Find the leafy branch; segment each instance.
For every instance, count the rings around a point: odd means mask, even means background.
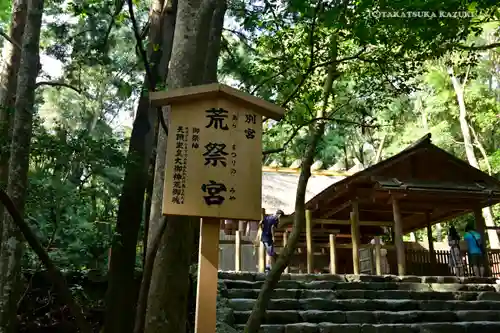
[[[378,128],[378,125],[368,125],[361,123],[344,119],[337,118],[331,117],[316,117],[296,127],[290,136],[280,148],[271,149],[263,151],[262,154],[264,156],[275,153],[279,153],[285,150],[287,147],[293,140],[297,135],[302,128],[310,125],[318,121],[328,121],[347,124],[367,127]],[[341,108],[339,108],[337,110],[330,112],[333,113]]]
[[[148,59],[147,54],[143,45],[142,40],[137,21],[135,17],[133,6],[133,0],[127,0],[129,11],[130,19],[132,23],[133,32],[136,39],[136,43],[144,65],[146,74],[146,78],[149,86],[149,89],[154,90],[155,88],[155,81],[153,77],[151,72],[151,68]]]
[[[495,42],[497,43],[493,43],[484,45],[479,45],[477,46],[473,44],[469,46],[469,45],[458,44],[456,45],[459,49],[466,50],[481,51],[488,50],[500,47],[500,43],[499,42]]]
[[[75,87],[69,84],[61,82],[47,81],[40,81],[35,84],[35,89],[41,86],[61,87],[64,87],[72,90],[78,93],[78,94],[82,94],[82,93],[81,89]]]
[[[316,26],[316,19],[320,10],[323,9],[321,0],[316,6],[314,12],[310,30],[309,33],[309,47],[310,51],[309,62],[306,72],[302,75],[299,83],[281,105],[284,108],[294,97],[298,92],[309,76],[316,69],[314,68],[315,62],[314,46],[315,46],[314,34]]]
[[[74,317],[80,331],[84,333],[91,333],[92,329],[90,325],[84,317],[82,309],[74,299],[63,275],[50,258],[47,252],[43,247],[40,242],[21,215],[21,214],[8,194],[2,189],[0,189],[0,201],[4,206],[12,218],[12,220],[24,237],[26,241],[36,254],[47,269],[48,274],[54,285],[63,303],[66,303],[71,313]]]
[[[18,43],[7,35],[7,34],[3,32],[4,31],[0,29],[0,36],[4,37],[4,38],[12,44],[19,49],[21,49],[21,47],[19,43]]]
[[[148,83],[149,90],[154,91],[156,88],[156,81],[152,75],[150,63],[149,63],[147,54],[144,48],[142,41],[141,33],[139,31],[138,25],[135,16],[133,8],[133,0],[127,0],[129,11],[130,18],[132,25],[133,30],[136,40],[137,47],[144,65],[146,74],[146,79]],[[157,116],[160,123],[164,131],[168,134],[168,128],[164,119],[161,108],[157,108]]]

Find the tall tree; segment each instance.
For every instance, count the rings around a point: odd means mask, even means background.
[[[124,293],[123,290],[136,290],[136,285],[134,275],[136,256],[136,246],[143,213],[145,191],[148,181],[148,170],[153,148],[155,134],[158,124],[156,120],[158,111],[154,108],[150,108],[149,103],[148,91],[153,91],[165,81],[171,49],[163,49],[163,45],[172,45],[163,30],[164,21],[167,15],[176,15],[167,9],[170,2],[162,0],[153,1],[150,12],[150,22],[147,53],[143,48],[141,34],[135,20],[132,0],[127,1],[138,49],[146,71],[145,79],[133,125],[126,165],[124,183],[120,200],[117,219],[116,230],[111,252],[110,275],[109,286],[106,298],[106,318],[105,329],[106,333],[119,333],[132,332],[134,328],[136,293]],[[162,63],[166,67],[159,67]]]
[[[7,192],[19,211],[23,216],[27,192],[27,185],[30,149],[34,108],[36,77],[37,78],[40,64],[39,60],[40,34],[43,10],[45,0],[28,0],[27,17],[24,35],[18,76],[14,118],[13,123]],[[2,238],[4,244],[1,255],[2,265],[1,277],[2,281],[2,304],[0,326],[3,332],[16,332],[15,324],[17,307],[19,296],[21,259],[23,248],[22,237],[9,214],[5,214],[3,223]]]
[[[465,102],[465,90],[469,74],[470,68],[469,66],[461,83],[456,76],[452,67],[448,67],[448,72],[455,92],[459,110],[459,121],[462,134],[467,159],[470,165],[478,169],[480,169],[479,163],[475,154],[472,136],[471,137],[470,125],[468,120],[467,109]],[[490,244],[491,249],[500,249],[500,241],[496,230],[492,230],[488,229],[487,231]],[[492,212],[491,207],[485,207],[482,211],[486,226],[490,227],[494,227],[495,225]]]
[[[0,63],[0,186],[6,188],[8,179],[8,163],[10,154],[11,132],[12,120],[17,84],[17,78],[21,56],[21,46],[26,20],[27,0],[12,0],[12,15],[9,34],[9,39],[3,43],[2,60]],[[5,243],[2,237],[3,223],[3,206],[0,205],[0,253],[2,253],[3,244]],[[0,301],[4,296],[2,285],[3,281],[0,271]]]
[[[194,245],[199,234],[199,219],[190,217],[173,217],[168,217],[166,230],[157,254],[153,271],[149,295],[145,333],[152,333],[169,331],[182,333],[186,330],[189,282],[189,268],[192,261],[192,253],[197,250]],[[202,84],[215,81],[217,77],[217,65],[222,28],[226,6],[226,0],[190,0],[179,2],[170,70],[167,81],[167,88],[172,89]],[[161,204],[164,175],[166,146],[166,138],[163,133],[159,136],[154,188],[155,198],[152,216],[161,216]],[[151,220],[151,229],[158,230],[159,220]]]

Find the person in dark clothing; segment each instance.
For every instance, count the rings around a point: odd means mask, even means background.
[[[284,215],[284,211],[278,209],[274,215],[266,215],[263,220],[259,224],[259,231],[257,236],[263,244],[266,250],[267,254],[266,271],[269,271],[271,267],[271,263],[276,259],[276,254],[274,250],[274,228],[278,226],[279,221],[280,217]]]

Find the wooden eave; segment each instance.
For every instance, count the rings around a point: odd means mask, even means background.
[[[425,227],[428,221],[433,224],[470,212],[475,209],[493,205],[500,202],[500,181],[488,175],[432,144],[429,134],[396,155],[334,184],[307,202],[305,208],[312,211],[313,219],[349,220],[352,199],[358,201],[360,221],[393,221],[392,197],[398,198],[403,219],[403,232],[408,232]],[[434,161],[440,165],[433,165]]]
[[[276,120],[282,119],[286,109],[257,97],[223,84],[217,83],[181,88],[164,91],[150,92],[149,95],[151,105],[157,107],[168,105],[179,104],[191,102],[196,100],[212,98],[218,98],[222,97],[232,101],[245,107],[250,108],[263,116]]]

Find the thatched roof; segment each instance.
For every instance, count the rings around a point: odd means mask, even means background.
[[[266,213],[273,213],[278,209],[283,210],[286,215],[292,214],[294,211],[296,193],[299,176],[299,172],[262,171],[262,208],[266,208]],[[306,193],[306,202],[333,184],[345,178],[344,176],[316,175],[312,175],[309,180]]]

